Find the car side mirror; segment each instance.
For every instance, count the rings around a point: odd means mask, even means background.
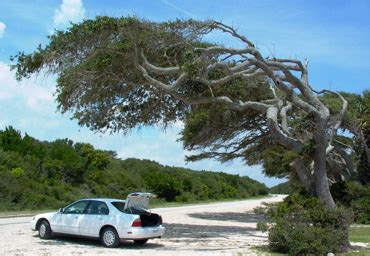
[[[64,212],[64,208],[60,208],[58,211],[58,212],[63,213]]]

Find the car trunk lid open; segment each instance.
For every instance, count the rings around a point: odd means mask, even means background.
[[[154,198],[155,196],[154,194],[150,193],[136,192],[138,193],[132,193],[127,196],[126,202],[124,210],[126,211],[130,209],[129,208],[149,209],[149,202],[150,198]]]
[[[127,196],[127,198],[125,206],[125,212],[136,214],[140,215],[140,219],[135,220],[132,225],[134,227],[139,227],[137,226],[146,227],[151,227],[158,226],[162,224],[162,217],[157,214],[153,213],[149,210],[149,204],[150,198],[154,198],[155,194],[138,192],[139,193],[132,193]]]

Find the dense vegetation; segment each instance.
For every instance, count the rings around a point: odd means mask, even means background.
[[[343,248],[347,248],[348,234],[348,228],[352,221],[352,211],[346,208],[340,207],[329,210],[319,199],[300,193],[293,193],[282,202],[265,208],[259,208],[255,210],[258,213],[263,213],[266,218],[267,222],[260,222],[257,227],[264,231],[268,231],[269,247],[272,251],[284,253],[291,255],[325,255],[330,252],[334,253],[343,251]]]
[[[289,182],[283,182],[285,183],[281,183],[270,188],[269,191],[272,194],[290,194],[292,190],[291,189]]]
[[[9,126],[4,131],[0,131],[0,211],[11,210],[48,208],[58,208],[74,200],[84,197],[112,197],[123,198],[129,193],[135,191],[149,191],[158,195],[161,200],[183,202],[212,199],[243,198],[259,195],[267,194],[267,189],[264,185],[246,177],[206,171],[194,171],[183,168],[164,166],[152,161],[133,159],[121,160],[117,158],[114,152],[98,150],[89,144],[77,143],[67,139],[61,139],[50,142],[42,142],[28,135],[22,136],[20,132]]]
[[[338,201],[338,205],[350,209],[353,213],[354,217],[354,221],[358,224],[370,224],[370,184],[362,184],[358,182],[348,181],[344,182],[337,183],[331,186],[331,190],[334,198]]]
[[[338,182],[334,184],[330,187],[331,192],[338,205],[338,206],[346,208],[353,211],[354,222],[358,224],[370,224],[370,184],[363,184],[357,180],[350,181],[346,181]],[[268,193],[275,194],[289,194],[299,193],[304,194],[304,189],[296,183],[292,181],[282,183],[270,188]]]
[[[357,180],[334,183],[330,188],[332,194],[337,203],[338,207],[334,210],[328,211],[317,198],[312,197],[307,194],[303,188],[291,181],[277,185],[269,190],[270,193],[289,194],[289,196],[281,203],[267,205],[267,207],[257,208],[255,212],[265,216],[265,220],[258,224],[259,230],[268,231],[269,239],[269,247],[272,252],[288,253],[291,255],[324,255],[330,252],[340,252],[346,245],[339,241],[346,241],[347,232],[348,228],[351,223],[362,224],[370,224],[370,184],[362,184]]]

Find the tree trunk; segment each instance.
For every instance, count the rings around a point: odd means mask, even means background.
[[[324,129],[320,128],[320,125],[322,125],[321,127],[325,127],[322,124],[318,124],[318,128],[314,134],[315,147],[314,158],[314,183],[315,191],[317,195],[327,208],[334,210],[336,209],[336,205],[331,194],[328,181],[326,165],[326,155],[327,141]],[[340,251],[345,252],[349,251],[351,247],[349,240],[349,227],[350,223],[348,223],[346,218],[343,218],[341,223],[343,230],[345,234],[341,242],[341,246]]]
[[[317,130],[314,135],[315,146],[314,159],[314,179],[315,191],[317,195],[325,205],[327,207],[332,209],[336,208],[336,206],[330,191],[329,186],[327,175],[326,162],[326,150],[327,144],[324,129],[321,129],[322,126],[319,124]]]
[[[295,170],[297,174],[299,179],[302,183],[308,193],[312,196],[316,196],[314,184],[311,176],[309,170],[305,167],[303,159],[299,158],[296,158],[291,164],[291,165]]]

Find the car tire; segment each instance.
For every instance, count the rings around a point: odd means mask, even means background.
[[[111,248],[118,247],[120,240],[117,231],[112,227],[106,227],[101,233],[100,240],[103,246],[106,247]]]
[[[49,222],[45,220],[43,220],[40,225],[38,230],[39,232],[39,237],[42,239],[50,239],[52,237],[52,233]]]
[[[148,239],[142,239],[138,240],[134,240],[134,243],[138,245],[145,245],[143,244],[147,243]]]

